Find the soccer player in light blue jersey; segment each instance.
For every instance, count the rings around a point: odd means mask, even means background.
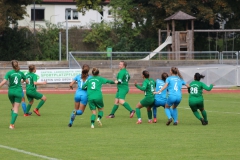
[[[71,127],[72,127],[74,119],[75,119],[76,115],[82,115],[86,107],[88,100],[87,95],[87,91],[82,89],[82,87],[86,81],[88,79],[92,77],[88,75],[89,69],[90,69],[88,65],[84,64],[82,68],[82,73],[76,76],[70,84],[69,86],[71,90],[72,88],[73,90],[73,84],[76,83],[78,84],[78,87],[75,93],[75,97],[74,98],[75,102],[75,106],[74,109],[71,114],[70,119],[68,126]]]
[[[187,86],[189,89],[189,86],[183,79],[178,69],[179,68],[173,67],[170,70],[170,74],[172,75],[168,77],[164,86],[157,92],[154,93],[161,93],[163,90],[167,88],[168,92],[168,96],[167,101],[165,107],[165,114],[167,115],[168,119],[166,125],[170,125],[173,119],[174,121],[174,125],[177,125],[178,123],[178,114],[177,107],[180,103],[182,98],[182,91],[181,93],[182,85],[183,85]],[[169,108],[172,106],[172,109]]]
[[[165,107],[165,106],[167,99],[167,89],[164,90],[158,94],[155,94],[155,98],[154,103],[152,107],[153,109],[153,118],[154,116],[153,122],[156,123],[157,121],[157,108],[161,106],[164,107]],[[156,82],[156,92],[158,92],[165,84],[165,82],[168,76],[168,74],[164,72],[163,74],[162,72],[161,79],[157,79]]]

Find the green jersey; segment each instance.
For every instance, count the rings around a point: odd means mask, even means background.
[[[135,86],[142,91],[146,92],[145,93],[145,96],[150,96],[154,97],[154,94],[153,94],[155,86],[155,81],[152,79],[145,79],[142,84],[142,86],[138,85],[139,84],[135,85]]]
[[[4,77],[4,79],[9,80],[9,89],[13,90],[18,89],[22,89],[21,80],[23,79],[25,82],[26,78],[26,77],[23,72],[19,71],[12,70],[8,71]]]
[[[117,85],[118,88],[128,88],[128,82],[130,79],[130,75],[126,69],[127,68],[122,68],[124,69],[121,69],[118,73],[116,77],[118,82],[119,82]]]
[[[190,84],[190,88],[188,89],[189,95],[189,101],[203,101],[202,90],[204,89],[208,91],[210,91],[213,87],[212,83],[209,87],[207,85],[202,82],[198,81],[192,81]]]
[[[29,82],[26,86],[26,90],[29,91],[36,91],[37,87],[38,86],[34,85],[34,82],[37,82],[37,75],[34,73],[30,72],[26,74],[26,78]]]
[[[106,79],[100,76],[94,76],[92,77],[86,81],[84,85],[83,84],[82,89],[87,89],[88,100],[97,99],[102,99],[102,93],[101,88],[102,90],[102,84],[111,83],[109,84],[114,84],[114,81]]]

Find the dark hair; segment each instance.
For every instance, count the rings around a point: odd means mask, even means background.
[[[33,72],[34,68],[35,70],[35,65],[29,65],[28,69],[29,67],[29,72]]]
[[[18,61],[17,60],[13,60],[11,61],[12,65],[12,66],[15,71],[19,71],[20,69],[19,64],[18,66]]]
[[[172,67],[171,70],[173,74],[178,75],[182,80],[183,78],[179,71],[177,67]]]
[[[85,63],[82,67],[82,71],[81,78],[84,80],[86,80],[87,76],[88,78],[89,69],[90,69],[88,65],[86,64]]]
[[[201,80],[199,79],[203,79],[205,76],[198,73],[195,73],[194,78],[194,80],[199,81]]]
[[[148,71],[146,70],[145,69],[142,73],[145,78],[149,78],[149,76],[150,76]]]
[[[122,62],[125,68],[127,67],[127,62],[123,61],[119,61]]]
[[[163,72],[161,76],[161,79],[165,82],[168,76],[169,75],[165,72]]]
[[[95,76],[97,76],[99,74],[99,70],[97,68],[93,68],[92,70],[92,74]]]

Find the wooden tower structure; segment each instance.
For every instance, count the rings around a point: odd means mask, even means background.
[[[167,36],[172,36],[172,46],[168,49],[173,53],[169,54],[168,59],[180,60],[181,59],[192,59],[193,57],[193,53],[192,55],[191,51],[194,51],[194,21],[196,18],[181,11],[179,11],[177,12],[164,20],[167,21]],[[185,31],[176,31],[175,29],[176,21],[185,21],[186,24]],[[188,51],[189,52],[184,53],[181,51]],[[172,29],[170,31],[170,24]],[[189,21],[191,22],[189,26]],[[182,52],[180,54],[179,51],[180,51]],[[189,28],[190,26],[190,30]]]

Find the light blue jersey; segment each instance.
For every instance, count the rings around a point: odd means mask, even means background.
[[[83,80],[81,78],[81,74],[78,75],[72,79],[77,82],[78,86],[77,91],[76,89],[74,100],[75,98],[75,102],[79,102],[85,105],[87,104],[87,99],[88,101],[87,96],[87,91],[82,89],[82,87],[85,83],[87,81],[83,82]],[[92,77],[93,76],[88,76],[87,80],[88,79]]]
[[[167,89],[164,90],[160,93],[159,94],[155,94],[155,100],[160,101],[166,101],[167,97]],[[156,82],[156,91],[157,93],[160,89],[161,91],[161,89],[165,84],[165,82],[163,80],[159,79],[157,79]]]
[[[167,86],[168,92],[168,93],[171,97],[173,95],[176,96],[181,97],[182,95],[181,88],[182,90],[182,85],[186,85],[186,82],[179,77],[177,76],[171,76],[166,79],[166,83],[168,83],[168,88]]]

